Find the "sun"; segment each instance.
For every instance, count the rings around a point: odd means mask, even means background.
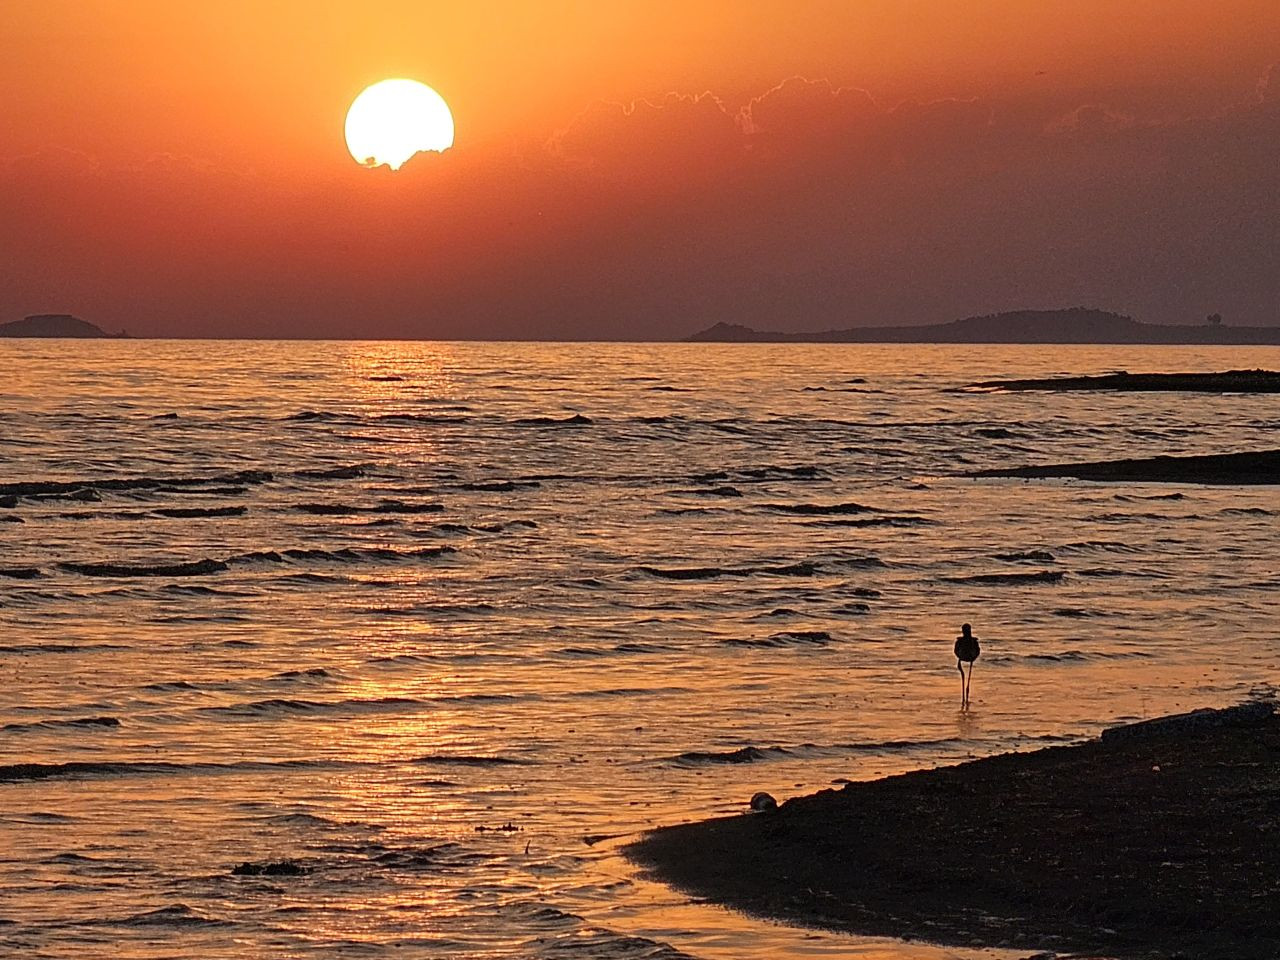
[[[388,79],[372,85],[359,94],[349,108],[345,123],[345,138],[350,153],[357,162],[370,167],[386,164],[396,171],[415,154],[422,151],[445,151],[454,143],[454,121],[446,101],[429,86],[411,79]]]

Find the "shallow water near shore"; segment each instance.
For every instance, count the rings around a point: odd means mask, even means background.
[[[1280,498],[1272,488],[963,480],[957,472],[1012,464],[1275,448],[1280,409],[1268,395],[955,393],[974,379],[1109,372],[1280,367],[1279,348],[155,342],[9,341],[0,350],[0,682],[0,951],[32,956],[371,957],[704,958],[1005,956],[772,927],[700,904],[642,879],[616,854],[619,838],[661,824],[741,811],[756,789],[782,798],[857,779],[1089,736],[1115,722],[1236,701],[1275,682],[1280,661]],[[970,713],[962,715],[951,641],[966,619],[983,640]],[[232,875],[244,864],[296,864],[299,875]]]

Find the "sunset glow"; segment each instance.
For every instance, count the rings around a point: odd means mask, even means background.
[[[1280,406],[1280,0],[502,0],[498,3],[314,0],[49,0],[0,4],[0,670],[0,957],[366,960],[974,960],[1001,957],[1280,959]]]
[[[367,166],[389,165],[395,171],[417,153],[425,151],[445,151],[454,143],[454,124],[452,115],[444,99],[432,88],[415,80],[389,79],[370,86],[355,99],[348,111],[345,126],[346,143],[353,158]]]

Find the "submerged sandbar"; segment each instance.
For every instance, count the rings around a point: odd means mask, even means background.
[[[980,388],[1005,391],[1112,391],[1133,392],[1156,391],[1243,393],[1280,393],[1280,372],[1259,369],[1218,372],[1174,373],[1141,373],[1133,374],[1123,371],[1102,375],[1030,379],[992,380],[970,384],[969,389]]]
[[[1255,485],[1280,484],[1280,449],[1226,454],[1134,458],[1078,463],[1037,465],[979,470],[965,475],[972,477],[993,477],[1041,479],[1054,478],[1070,478],[1100,482],[1154,482]]]
[[[1209,960],[1271,960],[1280,954],[1280,720],[1268,704],[1257,703],[1129,728],[1083,744],[1010,754],[847,786],[787,801],[776,812],[727,818],[660,829],[626,848],[627,855],[662,880],[698,897],[779,921],[864,934],[924,939],[948,944],[1088,952],[1123,958],[1194,957]]]

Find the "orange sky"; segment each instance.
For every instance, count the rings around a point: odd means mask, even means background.
[[[791,329],[937,320],[996,309],[1089,302],[1159,321],[1191,320],[1218,309],[1232,322],[1278,322],[1277,165],[1280,80],[1265,80],[1280,56],[1280,5],[1271,0],[886,0],[718,2],[260,3],[179,4],[146,0],[65,0],[0,6],[6,56],[0,58],[0,216],[9,227],[0,243],[0,321],[37,311],[70,310],[105,326],[173,335],[676,336],[720,319]],[[389,76],[412,76],[436,87],[455,111],[457,147],[443,156],[419,156],[398,174],[357,168],[341,140],[345,106],[367,84]],[[605,103],[653,102],[628,113]]]

